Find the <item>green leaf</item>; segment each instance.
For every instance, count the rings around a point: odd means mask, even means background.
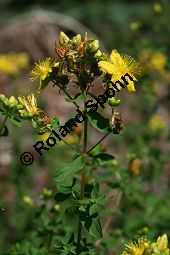
[[[102,230],[100,222],[98,217],[94,218],[92,218],[92,223],[89,229],[89,234],[90,234],[96,238],[100,239],[100,237],[101,239],[103,235],[102,234]]]
[[[81,94],[83,93],[80,93],[76,94],[76,96],[74,98],[75,101],[82,100],[86,99],[85,98],[85,95]]]
[[[100,153],[98,154],[94,156],[93,155],[93,159],[95,159],[99,165],[100,166],[106,165],[106,164],[110,162],[108,161],[112,161],[115,157],[111,155],[104,153]]]
[[[104,205],[107,201],[107,199],[105,195],[101,195],[103,196],[99,196],[95,201],[96,203],[100,205]]]
[[[71,177],[72,178],[66,178],[68,179],[63,182],[65,183],[58,183],[57,188],[58,192],[66,194],[69,194],[71,189],[73,188],[76,182],[76,179]]]
[[[82,169],[85,163],[86,159],[83,157],[79,155],[71,161],[61,165],[57,171],[56,172],[56,176],[55,174],[56,180],[56,181],[61,182],[65,182],[65,181],[68,177],[72,177],[74,174]]]
[[[88,112],[87,114],[90,122],[95,128],[104,133],[108,133],[112,132],[112,129],[110,124],[109,119],[105,118],[100,114],[98,112],[92,113]]]
[[[9,120],[14,124],[19,127],[21,127],[22,126],[22,122],[17,118],[13,116],[9,116]]]
[[[99,183],[97,182],[94,187],[91,193],[91,196],[93,200],[97,199],[99,191]]]
[[[0,137],[4,136],[8,136],[9,132],[7,127],[6,125],[3,129],[1,135],[0,133]]]
[[[37,128],[37,124],[32,118],[32,124],[33,128]]]
[[[90,205],[89,214],[91,215],[95,214],[96,212],[97,214],[98,208],[97,204],[94,203],[91,207]]]
[[[98,215],[97,213],[93,214],[92,216],[88,215],[87,216],[85,212],[82,213],[84,213],[84,217],[83,218],[85,219],[81,220],[81,221],[84,227],[86,228],[90,235],[98,239],[102,238],[102,230]]]
[[[65,98],[65,101],[71,103],[82,100],[86,99],[85,98],[85,96],[83,94],[80,93],[76,94],[76,95],[73,99],[67,98]]]

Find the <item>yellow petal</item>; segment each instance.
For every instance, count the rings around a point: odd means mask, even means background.
[[[156,245],[160,251],[161,251],[165,250],[168,246],[168,239],[166,234],[162,235],[161,237],[159,236],[157,240]]]
[[[69,38],[65,33],[61,31],[60,33],[59,40],[60,44],[63,45],[68,43],[69,42]]]
[[[136,90],[134,84],[134,82],[132,81],[130,81],[129,77],[128,79],[129,85],[128,83],[127,88],[129,92],[135,92]]]
[[[54,67],[58,67],[59,66],[59,62],[55,62],[57,63],[54,63]]]
[[[121,77],[116,77],[113,75],[111,79],[112,82],[115,83],[116,86],[120,91],[122,88],[118,82],[120,81],[120,84],[121,82],[123,86],[124,84],[119,78]],[[116,84],[116,82],[117,82],[117,83]],[[112,85],[112,87],[113,87],[113,86]]]
[[[112,50],[110,57],[110,59],[113,65],[117,66],[125,64],[124,63],[123,58],[121,56],[117,51],[118,50]]]
[[[104,72],[111,74],[113,74],[113,73],[115,69],[114,67],[110,62],[106,61],[100,61],[98,64],[99,68]]]

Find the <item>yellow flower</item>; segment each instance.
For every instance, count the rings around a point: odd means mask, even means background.
[[[150,129],[152,129],[154,131],[160,131],[158,130],[163,131],[165,129],[166,125],[165,121],[160,116],[156,116],[156,115],[154,116],[150,119],[149,124]]]
[[[42,81],[43,81],[49,76],[52,71],[52,68],[57,67],[59,66],[59,62],[55,62],[55,60],[50,59],[52,58],[47,58],[46,60],[35,64],[35,66],[32,71],[31,74],[31,78],[29,78],[33,81],[37,79],[38,77],[40,80],[40,85],[38,90],[39,92],[42,86]]]
[[[162,12],[162,7],[160,3],[155,3],[154,2],[153,9],[156,13],[158,13]]]
[[[130,25],[129,25],[131,30],[136,31],[140,29],[141,27],[141,22],[137,21],[133,21],[135,22],[131,22]]]
[[[140,159],[136,158],[138,159],[134,159],[131,163],[130,166],[130,170],[133,174],[137,174],[136,175],[140,173],[140,171],[141,163],[142,163]]]
[[[18,99],[21,104],[26,110],[29,113],[34,114],[32,115],[38,114],[39,111],[37,107],[37,102],[33,93],[32,94],[27,96],[27,100],[24,96],[19,96]]]
[[[21,70],[27,68],[29,64],[29,56],[25,53],[24,52],[22,53],[9,52],[8,54],[0,54],[0,72],[10,75],[18,75]]]
[[[163,70],[165,66],[167,60],[167,56],[163,53],[158,52],[154,52],[151,56],[150,62],[152,70],[153,69],[155,69],[159,71]]]
[[[145,238],[141,237],[143,238],[138,239],[137,244],[136,242],[132,242],[124,246],[126,246],[126,251],[123,252],[122,255],[141,255],[145,254],[146,251],[149,247],[149,243],[146,238]]]
[[[117,50],[112,50],[112,52],[110,56],[110,61],[100,61],[98,64],[99,68],[104,72],[112,75],[111,80],[113,83],[121,79],[121,77],[125,75],[127,72],[136,82],[137,80],[134,75],[139,73],[139,66],[133,58],[127,55],[123,55],[123,56],[118,53]],[[127,85],[128,91],[133,92],[135,91],[134,82],[129,79],[129,77],[128,76],[127,80],[129,84]],[[122,89],[120,85],[117,85],[118,89]]]

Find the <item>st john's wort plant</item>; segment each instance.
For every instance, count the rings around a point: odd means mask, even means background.
[[[94,88],[98,91],[96,80],[102,85],[104,91],[108,88],[112,88],[117,91],[112,84],[118,82],[127,72],[134,80],[127,78],[128,86],[126,81],[123,84],[129,92],[135,92],[134,82],[139,71],[139,67],[133,58],[126,55],[120,55],[116,50],[112,50],[110,57],[100,51],[98,40],[88,38],[86,33],[83,39],[79,34],[71,39],[61,31],[59,41],[55,45],[56,59],[48,58],[36,64],[31,73],[31,80],[39,79],[38,95],[37,98],[41,95],[41,91],[51,84],[54,86],[54,91],[58,91],[66,96],[65,101],[74,106],[75,110],[79,109],[85,117],[83,123],[83,130],[76,145],[71,145],[67,142],[66,137],[70,131],[75,130],[75,125],[67,127],[62,125],[57,117],[51,117],[38,107],[36,98],[33,94],[26,96],[19,96],[17,101],[13,96],[9,99],[4,95],[0,95],[1,105],[1,113],[4,117],[1,127],[1,137],[8,134],[6,123],[9,120],[20,126],[21,120],[30,120],[33,127],[42,134],[47,134],[49,141],[53,141],[54,137],[53,130],[59,130],[62,135],[62,142],[68,146],[73,154],[70,161],[59,166],[55,173],[55,178],[57,186],[57,192],[54,197],[57,205],[54,209],[61,207],[59,226],[62,222],[63,230],[60,228],[53,232],[53,228],[55,228],[56,220],[49,222],[50,226],[46,225],[47,229],[40,231],[44,236],[48,228],[51,234],[48,244],[39,239],[35,244],[34,251],[30,251],[35,255],[42,250],[43,254],[82,254],[96,254],[95,240],[99,240],[103,237],[102,228],[100,221],[100,210],[109,198],[105,195],[101,194],[101,182],[97,182],[93,177],[93,172],[102,166],[103,167],[114,161],[114,156],[108,154],[102,150],[100,146],[103,140],[109,135],[123,135],[124,127],[120,114],[115,108],[121,103],[119,99],[114,96],[109,98],[106,103],[110,108],[106,117],[102,112],[93,110],[96,108]],[[147,254],[151,254],[152,251],[149,245],[145,245],[145,240],[141,239],[138,244],[132,244],[126,253],[138,255],[138,254],[144,254],[147,247]],[[91,125],[97,130],[104,134],[100,140],[90,148],[88,143],[90,138],[89,127]],[[10,254],[17,254],[21,253],[26,254],[26,250],[34,248],[25,240],[23,246],[17,245]],[[55,242],[50,242],[52,234],[56,237]],[[86,102],[91,99],[91,104],[88,109]],[[44,203],[41,208],[39,215],[43,214]],[[123,86],[118,86],[119,91]]]

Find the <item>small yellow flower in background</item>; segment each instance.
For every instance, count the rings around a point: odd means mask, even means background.
[[[74,134],[68,134],[67,137],[63,138],[64,141],[71,145],[78,143],[77,142],[77,136]],[[63,146],[64,144],[64,142],[61,142],[60,145]]]
[[[20,53],[10,52],[6,54],[0,54],[0,72],[9,75],[18,75],[21,70],[26,69],[29,65],[29,57],[27,53]]]
[[[33,199],[29,196],[24,196],[23,198],[23,202],[31,207],[34,207],[34,203]]]
[[[27,112],[33,114],[33,115],[38,114],[39,111],[37,107],[37,102],[33,93],[32,94],[27,96],[27,100],[24,96],[19,96],[18,99],[20,103],[25,109]]]
[[[153,10],[157,13],[163,12],[162,11],[163,9],[161,4],[157,2],[158,3],[154,3],[153,6]]]
[[[59,62],[55,62],[57,61],[50,59],[52,58],[47,58],[46,60],[35,64],[35,66],[32,71],[31,74],[31,81],[33,81],[39,78],[40,80],[40,85],[38,90],[40,93],[40,89],[42,88],[42,82],[49,76],[52,71],[52,68],[57,67],[59,67]]]
[[[163,53],[159,52],[156,52],[152,53],[150,61],[151,67],[153,69],[155,69],[159,71],[163,70],[167,61],[167,56]]]
[[[111,80],[113,83],[121,79],[121,77],[125,75],[127,72],[136,82],[137,80],[134,75],[140,73],[138,63],[131,57],[127,55],[121,55],[116,51],[118,50],[112,50],[112,52],[110,56],[110,60],[108,61],[100,61],[98,64],[99,68],[104,72],[112,75]],[[134,82],[129,79],[129,77],[128,76],[127,80],[129,83],[127,86],[129,92],[133,92],[136,91],[134,86]],[[118,89],[119,89],[123,88],[119,85],[117,85]]]
[[[149,124],[150,129],[152,129],[154,131],[163,131],[165,129],[166,125],[166,123],[164,119],[159,116],[155,116],[157,115],[154,116],[150,119]]]
[[[142,162],[141,160],[137,158],[138,159],[134,159],[130,164],[130,168],[129,168],[132,173],[136,175],[140,173],[140,169]]]
[[[136,242],[132,242],[128,244],[124,245],[126,246],[126,250],[121,254],[124,255],[142,255],[147,254],[146,252],[149,247],[149,243],[146,238],[142,237],[143,238],[139,238],[137,242],[136,244]]]
[[[42,195],[46,197],[51,197],[52,193],[52,190],[45,188],[44,188],[42,192]]]
[[[131,22],[129,26],[131,30],[136,31],[140,29],[141,27],[141,22],[139,21],[134,21],[132,22]]]
[[[161,72],[162,75],[165,70],[165,68],[164,70],[167,60],[167,55],[164,53],[156,51],[154,52],[153,53],[152,49],[144,49],[146,50],[142,50],[139,57],[139,61],[141,65],[144,72],[145,73],[147,73],[154,70]]]

